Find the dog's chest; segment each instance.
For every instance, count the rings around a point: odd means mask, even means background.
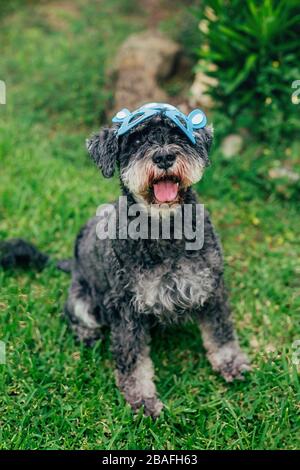
[[[132,285],[134,297],[134,305],[140,313],[153,314],[160,317],[169,316],[170,320],[175,319],[176,314],[180,316],[185,312],[194,310],[202,306],[212,293],[214,280],[210,267],[202,267],[197,263],[187,260],[183,260],[175,266],[170,267],[170,263],[163,264],[151,269],[139,272]]]

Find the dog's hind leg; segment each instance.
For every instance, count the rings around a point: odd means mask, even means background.
[[[122,392],[126,400],[135,411],[144,405],[144,413],[153,417],[157,417],[163,408],[163,404],[157,397],[156,388],[154,382],[154,371],[152,362],[150,356],[150,349],[148,345],[148,332],[145,324],[137,319],[135,320],[129,318],[127,312],[122,312],[122,318],[115,320],[111,326],[111,334],[112,350],[115,358],[117,369],[116,373],[117,377],[117,384]]]
[[[243,379],[243,373],[250,370],[250,366],[249,361],[246,355],[241,349],[238,342],[230,315],[230,310],[228,306],[226,293],[222,280],[217,289],[214,297],[208,303],[204,311],[200,312],[199,321],[204,345],[207,351],[207,356],[214,370],[218,371],[228,383],[236,379]]]
[[[84,280],[73,278],[71,286],[69,290],[68,298],[66,302],[64,312],[69,320],[71,328],[77,339],[88,346],[92,346],[98,340],[102,338],[101,323],[97,317],[97,309],[92,299],[88,285]]]

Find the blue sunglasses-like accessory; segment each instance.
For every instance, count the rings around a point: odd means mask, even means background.
[[[120,111],[113,117],[112,122],[121,124],[117,131],[117,135],[120,136],[126,133],[131,129],[137,126],[145,120],[157,114],[161,114],[164,115],[174,122],[184,133],[194,145],[196,142],[194,132],[195,129],[203,128],[207,123],[207,119],[203,111],[199,109],[195,109],[187,116],[185,115],[175,107],[169,104],[161,103],[149,103],[132,112],[125,108]]]

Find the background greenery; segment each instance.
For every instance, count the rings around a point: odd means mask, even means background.
[[[239,129],[240,124],[228,110],[227,95],[215,96],[219,110],[210,118],[215,122],[216,142],[211,156],[212,165],[197,189],[211,213],[224,245],[227,282],[241,343],[250,356],[255,369],[245,382],[228,385],[212,371],[205,357],[199,333],[194,324],[172,329],[155,336],[152,348],[159,392],[166,406],[163,414],[155,423],[141,415],[133,416],[114,384],[113,364],[109,349],[109,337],[90,351],[77,345],[60,315],[69,282],[68,276],[50,267],[42,272],[0,273],[0,339],[7,343],[7,365],[0,365],[0,447],[4,449],[102,449],[294,449],[299,448],[299,375],[292,363],[292,342],[300,337],[299,194],[298,187],[284,180],[275,184],[267,178],[267,170],[289,159],[297,166],[299,162],[299,145],[287,111],[279,143],[251,131],[242,154],[229,161],[224,159],[218,145],[228,131]],[[1,2],[0,59],[0,79],[7,81],[7,106],[0,106],[0,239],[21,236],[36,242],[40,248],[58,258],[70,255],[75,235],[82,224],[92,215],[99,204],[114,199],[119,192],[117,179],[104,180],[88,160],[84,147],[85,138],[105,119],[105,110],[110,106],[113,90],[107,72],[119,44],[130,32],[145,28],[148,19],[142,8],[124,0],[80,1],[69,2]],[[161,23],[161,28],[183,40],[187,55],[195,58],[199,52],[197,23],[204,10],[197,6],[192,9],[193,17],[186,19],[186,2],[180,2],[178,9]],[[235,79],[242,64],[234,62],[220,70],[220,77],[232,73]],[[236,30],[238,23],[231,20],[231,11],[222,9],[222,22]],[[239,108],[241,94],[233,91],[229,102]],[[256,92],[251,102],[251,110],[263,106]],[[238,55],[231,39],[232,54]],[[282,73],[290,73],[287,62]],[[181,33],[193,28],[188,36]]]
[[[215,122],[220,137],[236,132],[247,136],[251,144],[253,140],[265,145],[263,152],[254,152],[251,161],[255,166],[254,171],[267,191],[274,191],[291,200],[298,200],[300,193],[300,179],[299,140],[295,143],[295,137],[300,128],[299,98],[297,106],[292,100],[293,84],[300,76],[299,60],[300,6],[297,0],[226,0],[203,0],[200,7],[195,5],[192,12],[200,25],[190,44],[196,43],[200,45],[193,51],[200,57],[196,69],[217,80],[217,84],[210,86],[208,92],[214,100]],[[293,185],[287,185],[285,179],[274,181],[268,177],[269,172],[279,167],[292,169],[299,181]]]
[[[201,59],[199,67],[218,80],[218,84],[209,90],[220,105],[225,106],[227,114],[233,118],[236,126],[246,126],[259,137],[278,145],[282,137],[290,138],[300,126],[299,110],[291,101],[291,83],[299,78],[298,50],[300,29],[300,9],[298,0],[247,0],[243,2],[239,0],[203,0],[201,8],[195,9],[195,14],[200,23],[200,45],[199,54]],[[216,65],[213,70],[209,70],[212,64]]]

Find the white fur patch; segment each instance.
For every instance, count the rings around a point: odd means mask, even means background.
[[[89,304],[80,299],[78,301],[77,299],[74,308],[74,314],[80,321],[82,323],[86,326],[90,328],[94,328],[98,326],[98,325],[95,319],[90,315],[89,310]]]
[[[136,394],[145,398],[153,398],[156,394],[156,390],[155,385],[153,381],[154,373],[153,365],[150,357],[149,356],[149,347],[146,347],[143,355],[140,357],[132,374],[135,380],[135,389],[134,391]]]
[[[201,325],[201,329],[204,345],[207,351],[207,356],[214,370],[220,372],[226,381],[230,382],[235,379],[243,380],[243,373],[252,369],[251,368],[248,357],[246,355],[241,349],[236,339],[229,342],[219,347],[214,339],[212,334],[209,329],[203,325]]]
[[[160,147],[158,146],[153,146],[147,156],[142,159],[134,160],[123,170],[121,176],[124,183],[137,198],[148,188],[149,183],[149,179],[152,180],[165,176],[165,170],[160,169],[152,162],[152,157]],[[172,167],[170,174],[179,176],[180,175],[188,186],[196,183],[201,179],[204,171],[204,163],[199,159],[190,155],[188,159],[183,155],[181,154],[182,150],[179,146],[173,144],[164,146],[164,150],[168,151],[177,152],[177,157],[176,161]]]
[[[216,366],[220,366],[221,364],[230,362],[240,351],[240,349],[236,341],[230,341],[230,342],[218,348],[216,344],[212,346],[212,342],[211,341],[210,348],[208,348],[208,352],[213,355],[213,359],[215,363]]]
[[[177,308],[184,309],[190,309],[203,305],[213,290],[213,283],[210,269],[208,267],[198,272],[198,267],[188,262],[183,262],[173,269],[166,265],[161,265],[155,269],[147,270],[139,274],[133,287],[135,297],[134,301],[137,308],[141,313],[152,313],[159,315],[165,311],[172,312]]]

